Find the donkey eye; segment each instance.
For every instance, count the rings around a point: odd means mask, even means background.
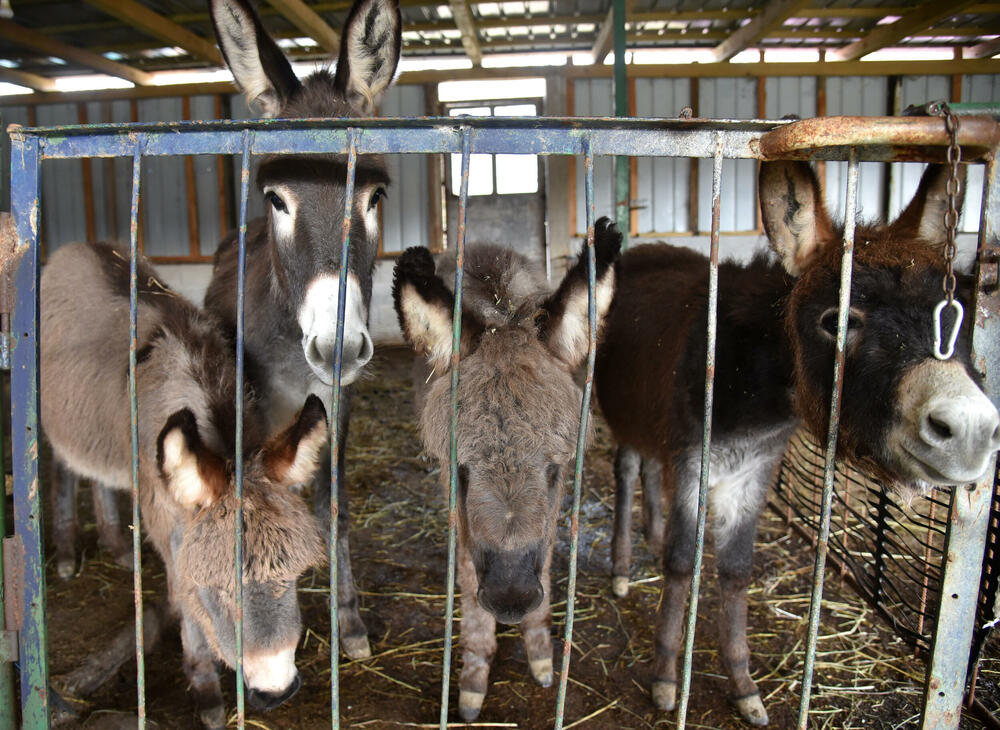
[[[379,187],[374,190],[371,196],[368,207],[369,210],[374,209],[379,202],[387,197],[387,193],[383,187]]]
[[[287,207],[283,200],[272,190],[265,191],[265,198],[276,211],[284,213],[288,211]]]
[[[821,315],[819,325],[823,332],[832,338],[836,338],[838,321],[838,308],[830,308]],[[848,313],[847,330],[849,335],[856,334],[864,325],[864,321],[863,317],[852,309]]]

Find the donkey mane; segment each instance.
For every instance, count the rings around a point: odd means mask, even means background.
[[[549,295],[549,288],[536,267],[525,256],[503,246],[491,244],[476,244],[467,247],[464,265],[465,278],[463,286],[463,314],[471,317],[484,328],[519,327],[527,319],[535,315],[544,299]],[[439,274],[450,290],[454,287],[455,258],[450,256],[441,262]]]

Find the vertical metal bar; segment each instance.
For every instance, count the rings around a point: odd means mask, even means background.
[[[337,322],[334,358],[334,374],[330,418],[331,452],[330,535],[329,549],[330,569],[331,655],[331,727],[335,730],[339,727],[339,633],[337,601],[337,588],[339,569],[337,562],[336,549],[338,538],[339,492],[340,479],[339,464],[339,423],[341,399],[341,380],[344,327],[351,227],[359,129],[354,126],[347,129],[348,147],[348,157],[345,188],[338,295]]]
[[[461,129],[462,139],[462,158],[459,205],[456,238],[456,266],[454,286],[453,333],[451,362],[450,403],[451,409],[449,439],[449,523],[445,626],[442,674],[441,707],[439,721],[441,730],[447,728],[452,644],[457,542],[457,515],[456,502],[458,478],[457,428],[459,371],[462,312],[462,286],[463,282],[471,147],[471,128],[464,125]]]
[[[850,304],[858,180],[858,154],[856,148],[851,148],[849,155],[843,251],[842,255],[837,334],[828,431],[825,452],[824,475],[819,532],[817,539],[804,667],[798,719],[798,729],[806,730],[807,726],[819,626],[825,567],[829,542],[833,492],[835,475],[835,460],[844,372],[847,323]]]
[[[977,484],[953,488],[940,590],[941,596],[925,690],[922,729],[958,727],[975,620],[996,463],[993,459],[983,481]],[[984,257],[995,260],[1000,250],[1000,182],[996,160],[991,158],[985,169],[980,231],[973,341],[974,363],[985,375],[984,389],[994,403],[1000,396],[1000,374],[995,357],[1000,343],[1000,296],[993,287],[984,287]]]
[[[235,400],[236,416],[235,439],[235,489],[237,504],[234,534],[235,602],[235,642],[237,727],[241,730],[245,727],[245,697],[243,655],[243,599],[243,478],[244,392],[245,330],[244,323],[245,297],[247,212],[250,172],[250,155],[254,133],[250,130],[243,130],[242,140],[240,202],[238,236],[238,268],[236,324],[236,387]]]
[[[686,716],[690,695],[694,642],[706,526],[713,408],[717,321],[720,212],[721,208],[722,143],[721,135],[717,135],[713,165],[711,234],[706,343],[706,365],[703,410],[703,433],[694,560],[685,633],[685,641],[677,720],[679,730],[686,728]]]
[[[625,66],[626,40],[626,0],[613,0],[613,31],[615,115],[619,117],[628,116],[628,85]],[[629,240],[630,226],[630,157],[618,156],[615,160],[615,217],[617,226],[623,237],[623,247],[627,248]]]
[[[142,153],[146,142],[145,135],[139,134],[135,136],[130,215],[130,243],[129,350],[128,379],[131,439],[131,472],[133,563],[133,583],[135,610],[137,694],[137,727],[141,730],[145,729],[145,684],[141,553],[141,531],[138,462],[139,457],[137,392],[136,381],[137,351],[137,309],[138,303],[137,280],[138,228]]]
[[[596,265],[594,243],[595,229],[594,180],[594,162],[589,138],[584,138],[583,145],[585,160],[585,184],[587,227],[588,287],[588,311],[589,333],[586,377],[581,408],[573,486],[573,499],[571,516],[569,569],[567,589],[566,620],[564,633],[562,662],[555,720],[555,730],[563,728],[566,695],[571,657],[577,571],[579,527],[584,453],[585,452],[593,384],[596,347]]]
[[[8,630],[13,631],[13,627],[7,627],[5,623],[6,610],[5,605],[3,559],[3,540],[7,535],[5,480],[4,424],[6,414],[6,401],[0,388],[0,631]],[[15,692],[13,664],[0,658],[0,730],[15,730],[17,725],[14,701]]]
[[[48,728],[49,718],[46,608],[41,504],[38,478],[39,406],[38,390],[39,382],[38,357],[39,294],[38,283],[40,244],[38,235],[40,199],[40,139],[14,132],[11,136],[11,204],[17,232],[17,247],[20,258],[15,277],[15,299],[11,324],[12,360],[11,435],[15,533],[24,555],[25,583],[23,602],[25,612],[23,627],[12,627],[19,630],[19,646],[22,728]]]

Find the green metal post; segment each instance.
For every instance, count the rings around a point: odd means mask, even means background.
[[[628,116],[628,89],[625,64],[626,36],[625,30],[626,16],[626,0],[614,0],[613,10],[614,78],[615,100],[615,115],[619,117]],[[615,217],[618,228],[623,234],[623,248],[627,248],[629,241],[630,193],[630,157],[620,156],[615,158]]]

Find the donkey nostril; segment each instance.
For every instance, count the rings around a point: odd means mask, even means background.
[[[952,438],[953,434],[951,426],[944,421],[932,415],[928,415],[927,420],[928,424],[935,435],[944,440]]]

